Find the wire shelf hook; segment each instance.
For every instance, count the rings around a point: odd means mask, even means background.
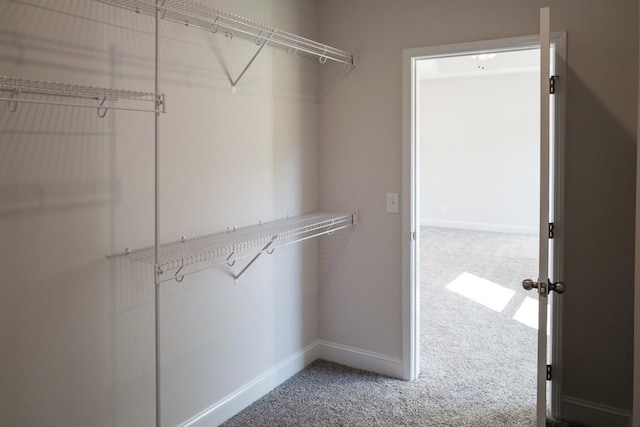
[[[174,279],[179,283],[181,283],[184,279],[185,275],[178,276],[180,271],[183,269],[183,265],[181,265],[177,271],[176,271],[174,275]]]
[[[164,8],[164,3],[165,5],[166,0],[162,0],[158,6],[157,5],[158,9],[162,9],[160,11],[160,19],[164,19],[166,14],[167,10],[168,9]]]
[[[256,37],[255,42],[256,45],[260,46],[263,42],[264,38],[263,39],[262,34],[263,30],[260,30],[260,31]]]
[[[270,249],[272,250],[266,250],[267,254],[271,255],[275,252],[275,248]]]
[[[211,26],[210,31],[215,34],[216,33],[219,31],[220,27],[220,25],[218,25],[216,26],[216,22],[217,22],[219,18],[219,14],[215,19],[212,25]],[[216,27],[215,30],[214,31],[214,26]]]
[[[107,98],[105,96],[100,103],[98,109],[97,108],[97,113],[100,118],[104,118],[106,116],[108,109],[107,107],[103,107],[104,103],[105,103]],[[102,109],[102,114],[101,112]]]
[[[235,265],[236,261],[237,260],[233,260],[233,262],[231,262],[229,261],[234,254],[235,253],[235,249],[227,258],[226,261],[227,265],[231,267]]]

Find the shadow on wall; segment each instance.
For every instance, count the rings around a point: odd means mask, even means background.
[[[625,107],[621,100],[631,101],[637,90],[637,80],[629,87],[590,84],[567,64],[565,78],[560,82],[567,85],[565,122],[566,126],[564,162],[565,185],[564,200],[565,210],[564,229],[559,231],[564,243],[562,279],[567,283],[567,291],[563,296],[563,395],[595,402],[625,411],[631,408],[632,384],[634,243],[636,146],[634,117],[637,106],[637,99]],[[571,421],[588,422],[592,420],[574,418],[579,415],[572,410],[561,415]],[[614,94],[622,89],[624,93]],[[621,112],[629,117],[621,117]]]
[[[106,118],[100,119],[94,109],[62,107],[17,102],[16,112],[11,112],[3,101],[0,105],[0,131],[3,153],[0,165],[0,217],[41,214],[116,204],[121,202],[121,181],[115,176],[116,130],[116,113],[109,110]],[[112,87],[121,76],[118,72],[129,60],[126,55],[120,55],[113,49],[97,49],[90,43],[103,34],[95,28],[101,22],[93,18],[97,6],[82,7],[77,1],[53,2],[49,1],[15,2],[4,2],[1,12],[12,19],[0,32],[0,62],[7,71],[2,73],[22,78],[25,72],[39,80],[107,86]],[[67,98],[0,91],[0,96],[51,102],[70,102]],[[83,77],[77,83],[69,78],[76,75]],[[79,20],[85,23],[81,28],[71,23]],[[81,104],[92,105],[92,99]],[[15,24],[24,21],[26,25]]]
[[[98,118],[94,111],[67,107],[62,108],[21,103],[14,114],[6,108],[0,110],[0,137],[2,141],[2,155],[0,159],[0,217],[34,215],[115,204],[121,202],[120,180],[112,174],[115,133],[112,120]]]
[[[343,254],[346,249],[350,238],[355,229],[351,228],[337,232],[332,235],[323,236],[320,241],[319,253],[320,265],[320,289],[330,287],[336,270],[338,267]]]
[[[112,425],[149,425],[154,423],[155,403],[153,390],[155,386],[154,317],[154,281],[153,266],[112,258],[109,262],[109,308],[108,364],[110,371],[108,377],[111,383],[106,396],[106,402],[109,416],[112,420]]]

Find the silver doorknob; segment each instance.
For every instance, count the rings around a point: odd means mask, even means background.
[[[564,293],[566,289],[566,285],[560,281],[556,282],[552,282],[548,281],[547,283],[542,283],[543,288],[547,287],[548,292],[554,291],[559,294]],[[540,288],[541,283],[534,281],[530,279],[525,279],[522,283],[523,288],[526,290],[530,290],[534,288]]]
[[[524,281],[523,279],[522,285],[525,290],[530,290],[539,286],[537,286],[538,284],[537,283],[530,279],[525,279]]]
[[[554,291],[559,294],[561,294],[565,292],[566,288],[566,286],[564,282],[558,281],[556,282],[550,283],[549,287],[549,291]]]

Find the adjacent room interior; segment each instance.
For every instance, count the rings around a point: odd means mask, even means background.
[[[506,413],[509,407],[514,413],[510,423],[518,425],[532,425],[535,415],[538,302],[521,287],[523,278],[535,276],[538,267],[539,121],[539,48],[425,59],[418,61],[417,103],[418,107],[419,171],[420,264],[421,360],[422,375],[432,378],[452,378],[460,399],[475,403],[478,410],[488,411],[495,399]]]

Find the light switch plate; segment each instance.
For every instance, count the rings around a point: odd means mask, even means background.
[[[398,193],[387,193],[386,196],[386,212],[388,213],[392,213],[396,214],[399,213],[399,200]]]

